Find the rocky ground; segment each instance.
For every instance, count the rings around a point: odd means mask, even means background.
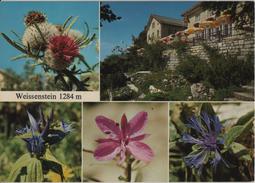
[[[156,72],[144,71],[130,74],[124,74],[127,78],[127,82],[126,86],[117,89],[112,92],[113,100],[211,100],[214,94],[214,89],[206,87],[204,84],[200,83],[191,84],[185,80],[182,76],[169,71]]]

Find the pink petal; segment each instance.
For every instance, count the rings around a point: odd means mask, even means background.
[[[95,120],[96,120],[97,125],[101,130],[102,131],[106,134],[107,134],[112,138],[119,138],[120,136],[120,129],[118,125],[114,121],[103,116],[97,116]]]
[[[95,159],[100,160],[98,161],[105,160],[111,160],[120,152],[121,148],[120,149],[120,144],[115,142],[104,142],[106,143],[101,143],[99,144],[94,152],[94,155]]]
[[[111,138],[107,139],[97,139],[96,142],[101,143],[110,142],[114,142],[118,143],[118,141],[113,139],[109,139]]]
[[[122,135],[122,137],[125,138],[128,133],[128,126],[127,119],[125,114],[123,114],[121,120],[121,129],[123,137]]]
[[[147,121],[147,112],[140,112],[138,113],[129,121],[130,133],[129,135],[132,136],[134,136],[140,133],[141,133],[141,132],[145,126],[145,125]]]
[[[143,134],[141,135],[140,135],[130,138],[130,141],[140,141],[148,137],[149,136],[151,135],[149,134]]]
[[[154,155],[154,154],[151,148],[147,145],[141,142],[135,141],[131,142],[127,145],[128,152],[129,151],[136,159],[141,160],[146,162],[150,162],[152,159]]]

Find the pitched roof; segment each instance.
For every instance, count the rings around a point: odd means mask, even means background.
[[[150,25],[151,22],[154,17],[159,23],[163,24],[172,25],[186,27],[185,23],[181,20],[167,17],[154,14],[151,14],[149,20],[148,24],[146,25]]]
[[[190,8],[183,13],[182,12],[182,16],[187,16],[193,13],[194,9],[195,11],[196,9],[201,7],[202,2],[197,2],[192,6],[190,7],[192,8]]]

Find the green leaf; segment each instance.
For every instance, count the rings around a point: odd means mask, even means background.
[[[96,34],[93,34],[92,37],[87,39],[80,43],[79,48],[81,49],[86,47],[96,38]]]
[[[74,16],[69,16],[65,21],[63,25],[62,26],[63,30],[64,30],[67,24],[73,17]]]
[[[253,118],[251,119],[244,125],[238,125],[231,128],[229,129],[231,130],[227,131],[225,138],[225,144],[228,148],[231,144],[231,143],[235,141],[237,137],[241,137],[244,133],[245,135],[247,131],[251,129],[252,129],[253,123],[254,118],[253,120]]]
[[[95,71],[95,70],[99,65],[99,63],[97,63],[93,65],[91,69],[94,71]]]
[[[13,182],[18,181],[19,177],[20,175],[21,177],[21,169],[24,167],[28,166],[28,164],[29,164],[31,160],[31,156],[30,153],[27,153],[25,154],[19,158],[13,166],[13,167],[10,174],[9,173],[8,181]]]
[[[35,165],[36,171],[36,182],[42,182],[44,179],[43,173],[42,164],[40,160],[37,160]]]
[[[240,160],[248,161],[252,161],[252,159],[247,148],[241,144],[239,143],[233,142],[230,147],[231,150],[236,157]]]
[[[74,18],[65,30],[66,33],[68,33],[72,27],[78,19],[78,16]]]
[[[47,43],[43,35],[43,34],[37,24],[35,24],[37,23],[33,24],[39,33],[41,37],[45,44],[46,43]]]
[[[14,61],[25,58],[29,58],[30,57],[26,54],[22,54],[11,58],[11,61]]]
[[[31,158],[31,160],[28,166],[27,167],[27,172],[26,181],[31,182],[42,182],[44,178],[43,179],[43,175],[42,164],[40,160],[36,158]]]
[[[31,182],[36,182],[36,170],[35,166],[36,162],[37,159],[35,158],[31,158],[30,162],[27,167],[27,177],[26,181]]]
[[[251,111],[249,112],[244,115],[240,117],[235,125],[243,125],[249,121],[254,115],[254,111]]]
[[[11,40],[8,36],[3,33],[0,33],[1,36],[11,45],[20,51],[26,54],[28,54],[27,50],[26,50],[17,44],[16,45],[15,41]]]
[[[22,38],[14,31],[12,30],[11,32],[17,37],[20,42],[22,42]]]
[[[87,62],[86,61],[83,55],[80,54],[77,56],[82,63],[90,70],[91,70],[91,68]]]
[[[54,156],[49,149],[47,149],[45,154],[45,158],[46,160],[53,161],[59,164],[61,164]]]

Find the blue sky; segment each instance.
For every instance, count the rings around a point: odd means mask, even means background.
[[[149,18],[150,14],[158,14],[158,15],[170,17],[178,19],[182,19],[181,14],[186,10],[196,3],[191,1],[187,2],[183,1],[176,2],[172,1],[173,2],[106,2],[117,15],[122,17],[121,20],[110,23],[105,22],[101,30],[101,60],[105,58],[106,56],[111,54],[112,49],[116,46],[119,45],[123,47],[130,45],[132,41],[131,37],[133,35],[137,36],[143,29],[147,22]]]
[[[0,17],[1,23],[0,28],[0,32],[4,32],[6,34],[15,38],[11,32],[13,30],[19,34],[19,36],[23,34],[25,27],[23,23],[23,19],[27,12],[33,10],[41,11],[47,15],[49,22],[57,24],[61,24],[65,21],[67,17],[72,16],[79,16],[78,20],[72,28],[83,31],[83,22],[86,21],[90,27],[90,31],[98,34],[98,20],[99,16],[98,11],[98,2],[0,2]],[[25,60],[14,61],[10,61],[10,58],[16,56],[20,54],[20,52],[11,47],[1,36],[0,41],[0,69],[12,68],[14,70],[18,73],[22,73]],[[81,52],[85,57],[90,65],[94,64],[98,62],[98,53],[96,52],[95,45],[92,44],[88,47],[82,50]],[[40,67],[36,70],[40,73]]]

